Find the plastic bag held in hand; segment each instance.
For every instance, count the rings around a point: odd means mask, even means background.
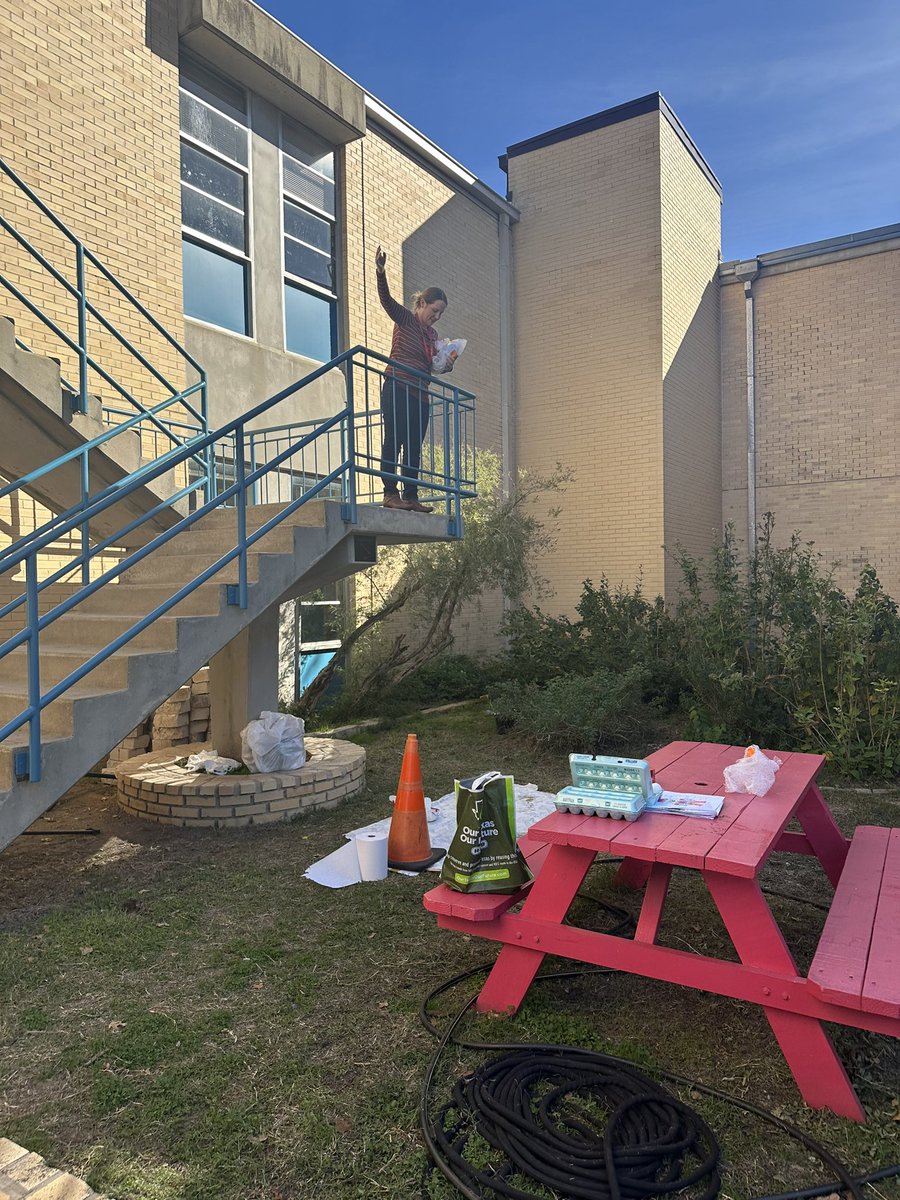
[[[743,792],[762,796],[766,794],[774,782],[776,773],[782,763],[780,759],[766,757],[755,743],[747,748],[742,758],[735,763],[725,768],[723,773],[726,792]]]
[[[258,720],[251,721],[241,733],[242,753],[243,762],[251,772],[264,773],[298,769],[304,765],[306,756],[303,739],[304,725],[302,720],[291,715],[277,712],[263,711]]]

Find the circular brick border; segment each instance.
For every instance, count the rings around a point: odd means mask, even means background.
[[[203,772],[195,774],[175,766],[175,760],[211,747],[203,744],[183,745],[138,756],[116,766],[117,802],[123,810],[135,816],[162,823],[191,828],[221,828],[263,824],[288,820],[300,813],[316,809],[336,807],[339,802],[361,790],[365,784],[366,750],[352,743],[330,738],[306,737],[304,743],[308,759],[299,771],[264,774],[216,776]]]

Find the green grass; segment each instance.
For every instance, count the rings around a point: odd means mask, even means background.
[[[337,1200],[420,1195],[424,1162],[417,1112],[420,1084],[435,1045],[416,1017],[422,997],[442,980],[495,956],[490,943],[439,929],[421,905],[433,874],[330,892],[302,878],[308,864],[341,845],[343,830],[383,816],[397,783],[406,731],[418,732],[426,793],[436,797],[451,789],[453,778],[496,767],[551,792],[567,781],[566,760],[496,735],[491,721],[478,706],[405,722],[366,736],[368,791],[360,800],[285,826],[220,835],[164,830],[119,817],[116,833],[138,849],[94,867],[82,860],[85,839],[60,839],[47,847],[54,873],[28,887],[39,839],[22,839],[3,854],[19,886],[0,916],[0,1131],[121,1200]],[[536,984],[517,1019],[469,1016],[463,1036],[486,1041],[543,1041],[586,1046],[628,1057],[644,1070],[667,1069],[737,1094],[795,1121],[859,1170],[898,1159],[898,1042],[837,1027],[833,1034],[870,1116],[864,1127],[805,1109],[761,1013],[747,1005],[625,975],[588,975]],[[826,1180],[828,1172],[801,1147],[720,1100],[669,1084],[716,1129],[727,1163],[723,1195],[735,1200]],[[666,943],[718,954],[727,951],[725,934],[698,879],[676,871],[661,936]],[[762,884],[789,894],[827,901],[829,890],[813,862],[777,855]],[[773,898],[772,904],[801,965],[807,965],[824,914],[795,900]],[[898,795],[827,794],[844,829],[862,821],[897,824]],[[597,863],[583,889],[595,899],[637,912],[637,897],[612,888],[613,867]],[[438,1067],[436,1098],[442,1101],[458,1074],[481,1060],[476,1051],[450,1047]],[[435,1007],[441,1024],[479,985],[476,977],[439,999]],[[574,915],[585,924],[608,928],[617,918],[585,898]],[[457,1195],[444,1179],[432,1175],[425,1194],[437,1200]],[[900,1184],[880,1183],[880,1196],[898,1200]],[[98,802],[111,807],[108,788]]]

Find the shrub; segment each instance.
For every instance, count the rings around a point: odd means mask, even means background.
[[[639,666],[623,672],[599,671],[587,676],[559,676],[542,688],[533,683],[520,684],[511,680],[501,684],[491,691],[490,708],[501,730],[512,730],[540,744],[575,751],[598,751],[637,738],[646,729],[651,713],[641,700],[645,674]]]
[[[389,702],[404,702],[422,705],[450,703],[461,700],[474,699],[484,695],[492,678],[491,664],[466,655],[443,655],[423,665],[386,693],[384,698]]]
[[[549,617],[537,609],[529,609],[522,606],[513,609],[505,616],[501,630],[508,642],[507,650],[500,657],[498,668],[504,678],[523,683],[545,684],[549,680],[559,675],[584,674],[580,626],[565,617]]]
[[[851,599],[828,585],[819,587],[813,597],[811,621],[786,627],[782,642],[786,705],[799,730],[802,748],[827,754],[841,773],[854,778],[895,776],[900,770],[900,621],[897,604],[885,595],[873,568],[864,568],[855,594]]]

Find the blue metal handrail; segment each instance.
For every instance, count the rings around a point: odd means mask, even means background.
[[[208,432],[207,377],[203,368],[160,322],[40,198],[4,160],[0,158],[0,170],[30,202],[75,248],[75,280],[74,284],[0,212],[0,226],[77,304],[77,335],[70,334],[36,304],[4,273],[0,272],[0,284],[61,341],[78,359],[79,386],[73,390],[72,411],[86,413],[88,408],[90,370],[94,372],[128,403],[130,410],[137,412],[146,423],[154,427],[175,445],[183,444],[157,415],[160,411],[178,408],[189,414],[196,422],[190,435]],[[90,299],[87,292],[86,268],[88,264],[95,268],[156,333],[160,335],[198,377],[198,382],[187,388],[175,386]],[[114,338],[153,380],[169,392],[165,402],[148,407],[97,361],[88,349],[88,317]],[[199,392],[199,410],[188,398]]]
[[[348,523],[357,520],[357,476],[375,478],[382,473],[372,465],[372,455],[357,451],[357,427],[368,427],[371,410],[354,408],[354,372],[362,371],[367,390],[370,377],[381,377],[383,366],[401,366],[359,345],[317,369],[233,421],[170,452],[113,487],[68,511],[46,531],[20,540],[3,555],[4,570],[24,566],[25,584],[23,595],[0,611],[0,617],[24,605],[26,626],[0,646],[0,660],[23,645],[27,647],[28,705],[0,730],[0,742],[28,722],[29,740],[27,760],[16,773],[35,781],[41,778],[41,712],[96,667],[231,562],[238,560],[238,582],[233,601],[245,609],[248,599],[247,550],[307,501],[339,482],[342,494],[342,515]],[[232,504],[236,505],[236,545],[46,692],[40,684],[40,634],[44,629],[212,511]],[[207,499],[197,509],[90,581],[90,563],[168,506],[164,502],[134,519],[98,545],[84,546],[65,571],[82,570],[80,588],[43,615],[39,615],[38,594],[63,576],[62,570],[42,582],[38,578],[38,555],[69,532],[86,527],[104,512],[163,473],[203,456],[203,461],[213,461],[218,445],[235,464],[235,482]],[[405,373],[419,377],[438,424],[452,439],[442,447],[444,472],[426,480],[429,489],[444,497],[450,536],[462,536],[460,500],[475,495],[474,445],[456,446],[452,441],[472,426],[475,396],[468,392],[403,366]],[[251,423],[335,368],[344,372],[347,402],[339,411],[324,419],[263,464],[245,469]],[[341,459],[252,533],[247,534],[246,511],[259,482],[320,441],[338,437],[342,448]],[[205,488],[204,479],[186,484],[183,495]]]

